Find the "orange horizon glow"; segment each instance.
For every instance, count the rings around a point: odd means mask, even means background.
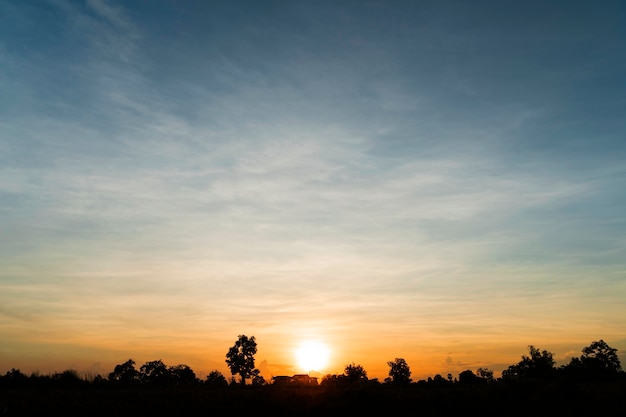
[[[500,343],[482,344],[478,341],[469,342],[439,343],[405,346],[394,351],[389,344],[374,340],[358,349],[340,343],[307,338],[299,342],[279,343],[262,336],[256,336],[259,351],[255,357],[257,367],[268,381],[274,376],[307,373],[313,376],[322,377],[327,374],[342,374],[346,365],[354,362],[363,366],[370,379],[376,378],[382,382],[388,375],[388,362],[397,357],[403,357],[411,368],[413,382],[440,374],[446,379],[449,373],[455,379],[460,372],[468,369],[475,371],[479,368],[491,369],[496,377],[509,366],[518,363],[522,355],[527,355],[527,346],[531,344],[554,353],[558,364],[565,364],[571,357],[580,355],[581,349],[600,337],[583,342],[541,343],[531,340],[525,343]],[[69,369],[94,376],[98,374],[106,377],[116,365],[133,358],[137,368],[149,361],[160,359],[169,366],[185,364],[191,367],[199,378],[203,379],[210,371],[217,370],[230,379],[230,373],[224,361],[226,352],[237,338],[233,336],[232,340],[224,339],[220,346],[206,347],[202,341],[187,345],[185,349],[172,345],[165,349],[154,346],[128,346],[124,349],[109,350],[102,346],[96,350],[59,345],[57,349],[52,349],[42,352],[33,347],[19,352],[21,358],[4,352],[2,356],[2,374],[15,367],[25,373],[54,373]]]

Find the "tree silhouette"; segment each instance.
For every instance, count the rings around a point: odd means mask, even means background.
[[[139,378],[142,383],[153,385],[165,385],[171,382],[170,376],[170,372],[166,365],[160,360],[153,361],[147,362],[140,367],[139,374]]]
[[[570,362],[566,365],[561,367],[560,370],[564,376],[571,379],[588,380],[593,380],[612,379],[618,376],[621,371],[621,364],[617,354],[617,350],[611,347],[602,340],[592,342],[589,346],[583,348],[581,357],[577,357],[571,358]]]
[[[504,379],[545,379],[551,377],[555,371],[555,363],[552,353],[545,350],[541,351],[530,344],[529,349],[530,356],[522,356],[522,360],[518,364],[509,366],[508,370],[503,370],[502,375]]]
[[[265,385],[266,382],[263,376],[260,375],[260,370],[255,368],[256,369],[253,369],[250,376],[252,381],[252,385]]]
[[[411,373],[410,368],[404,358],[395,358],[394,361],[387,362],[387,365],[390,367],[389,374],[390,381],[395,384],[408,384],[412,381],[410,377]]]
[[[598,341],[594,341],[588,346],[582,349],[581,361],[584,367],[590,369],[597,370],[601,372],[616,373],[621,371],[621,364],[617,354],[617,349],[611,347],[601,339]]]
[[[476,383],[478,379],[478,378],[470,369],[463,371],[459,374],[459,383],[467,384],[470,383]]]
[[[433,377],[432,382],[436,385],[443,385],[451,383],[451,381],[445,378],[440,374],[437,374]]]
[[[193,370],[189,366],[182,364],[176,365],[169,368],[170,380],[174,385],[183,386],[191,386],[196,384],[198,380]]]
[[[339,375],[335,374],[327,374],[322,377],[320,384],[320,386],[324,386],[328,387],[331,386],[336,387],[341,385],[345,383],[348,379],[344,374]]]
[[[139,374],[135,367],[135,361],[130,359],[122,364],[115,365],[113,372],[109,373],[108,377],[109,381],[116,383],[127,384],[136,383],[138,380]]]
[[[18,369],[13,368],[9,371],[8,371],[4,377],[1,377],[1,381],[7,385],[14,387],[18,387],[26,385],[28,381],[28,377]]]
[[[493,382],[494,378],[493,375],[493,371],[487,368],[478,368],[476,373],[478,377],[483,379],[484,381],[489,382]]]
[[[206,379],[205,384],[213,388],[224,387],[228,386],[228,382],[223,374],[217,370],[213,370],[208,374]]]
[[[353,363],[346,365],[344,370],[345,374],[349,381],[354,382],[363,380],[367,380],[367,373],[364,368],[360,365]]]
[[[257,345],[254,336],[248,337],[244,335],[239,335],[238,339],[232,347],[231,347],[226,355],[226,362],[231,371],[231,374],[235,375],[238,374],[241,380],[240,383],[245,386],[246,380],[258,374],[253,373],[255,370],[255,361],[254,356],[257,351]]]

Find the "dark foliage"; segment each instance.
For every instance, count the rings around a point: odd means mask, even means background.
[[[246,380],[252,378],[254,382],[258,382],[259,372],[255,367],[255,360],[254,356],[257,351],[257,344],[254,336],[249,337],[245,335],[239,335],[237,340],[234,345],[230,348],[226,355],[226,363],[230,369],[232,374],[240,376],[240,381],[242,385],[246,385]]]
[[[560,374],[567,378],[586,381],[611,380],[618,378],[622,372],[620,360],[617,354],[617,349],[611,347],[602,340],[592,342],[589,346],[582,349],[582,355],[571,359],[570,363],[564,366],[560,370]]]
[[[206,377],[205,385],[212,388],[224,388],[228,386],[228,382],[222,373],[216,370],[214,370],[208,374],[207,379]]]
[[[344,372],[347,379],[352,382],[356,382],[363,381],[367,380],[367,373],[363,367],[363,366],[359,364],[352,363],[345,366]]]
[[[194,386],[199,382],[193,370],[189,366],[182,364],[173,366],[168,369],[170,376],[170,383],[175,386]]]
[[[549,379],[555,376],[555,363],[552,353],[546,350],[541,351],[530,344],[529,349],[529,356],[522,356],[522,360],[518,364],[509,366],[507,370],[503,371],[502,377],[505,379],[540,379],[544,380]]]
[[[135,368],[135,361],[131,359],[122,364],[116,365],[113,371],[108,375],[109,381],[115,383],[126,384],[130,384],[135,383],[139,381],[139,372]]]
[[[146,363],[140,367],[139,374],[139,379],[143,384],[157,386],[164,386],[169,385],[172,381],[172,376],[166,365],[160,360],[154,360]]]
[[[412,381],[410,377],[411,373],[410,368],[404,358],[395,358],[394,361],[387,362],[387,364],[390,368],[389,373],[389,382],[397,385],[408,384]]]

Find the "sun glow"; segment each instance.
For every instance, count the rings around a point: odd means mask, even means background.
[[[321,371],[327,366],[330,352],[328,346],[323,343],[315,341],[307,341],[300,344],[300,345],[295,352],[298,364],[302,369],[308,372],[313,371]]]

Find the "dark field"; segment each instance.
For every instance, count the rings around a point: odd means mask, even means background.
[[[272,416],[365,416],[369,415],[438,416],[478,415],[485,416],[569,416],[622,415],[626,409],[626,381],[593,383],[503,383],[469,386],[458,384],[442,387],[421,386],[416,384],[403,387],[386,385],[351,387],[282,387],[271,386],[215,389],[203,387],[177,388],[127,388],[115,387],[97,388],[93,387],[67,388],[19,388],[3,389],[0,393],[0,416],[7,416],[179,416],[265,415]]]

